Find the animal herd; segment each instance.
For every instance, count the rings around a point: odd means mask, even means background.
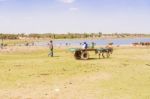
[[[150,42],[135,42],[137,43],[132,43],[133,46],[141,45],[142,46],[150,46]]]

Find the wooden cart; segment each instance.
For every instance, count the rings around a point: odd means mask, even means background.
[[[74,53],[75,60],[76,59],[81,59],[85,60],[89,59],[89,51],[94,51],[94,52],[98,49],[85,49],[87,50],[76,48],[70,48],[69,50]]]
[[[112,54],[113,49],[106,48],[92,49],[86,49],[74,48],[70,48],[69,51],[73,52],[75,59],[81,59],[85,60],[89,59],[89,51],[95,51],[93,52],[98,53],[100,59],[100,57],[101,53],[104,59],[105,57],[104,53],[106,53],[106,55],[107,59],[110,55],[111,54]]]

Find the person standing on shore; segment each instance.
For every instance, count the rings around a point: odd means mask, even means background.
[[[48,44],[49,48],[49,52],[48,56],[49,56],[53,57],[53,41],[51,39],[50,42]]]
[[[95,43],[93,41],[91,44],[91,48],[94,49],[95,45]]]

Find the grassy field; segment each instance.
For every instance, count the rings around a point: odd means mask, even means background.
[[[75,60],[70,52],[66,49],[55,49],[53,58],[47,56],[48,49],[44,47],[43,48],[35,47],[19,47],[15,48],[11,48],[11,50],[4,51],[0,51],[0,99],[150,99],[150,48],[139,48],[125,47],[115,48],[114,52],[109,59],[98,59],[98,56],[91,52],[90,55],[91,58],[88,60]]]

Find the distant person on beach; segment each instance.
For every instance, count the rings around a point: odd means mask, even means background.
[[[25,45],[25,46],[29,46],[29,45],[28,41]]]
[[[91,44],[91,45],[92,50],[95,46],[95,43],[93,41]]]
[[[66,46],[68,46],[68,43],[66,43]]]
[[[82,48],[83,49],[87,49],[88,48],[88,44],[85,42],[84,41]]]
[[[32,46],[34,46],[34,42],[32,42]]]
[[[50,42],[48,44],[49,48],[49,52],[48,56],[49,56],[53,57],[53,41],[51,39]]]

